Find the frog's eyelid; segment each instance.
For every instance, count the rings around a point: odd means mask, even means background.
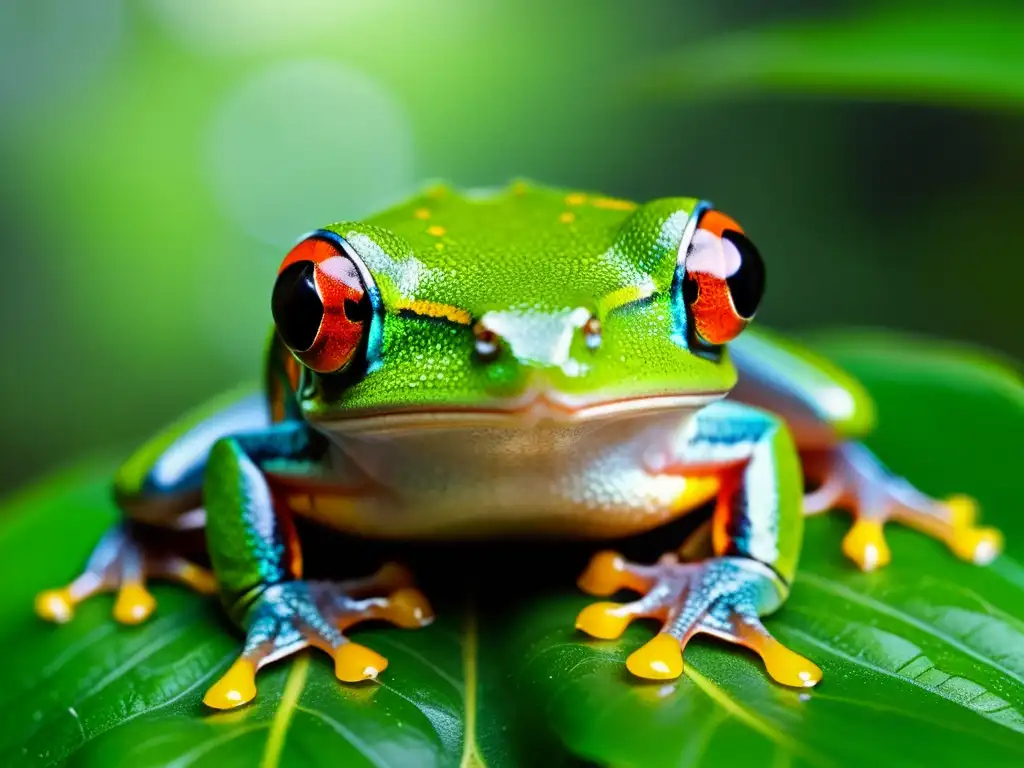
[[[676,264],[680,267],[684,266],[687,253],[690,245],[697,230],[700,219],[705,212],[713,209],[713,204],[707,200],[700,200],[695,206],[686,223],[677,253]]]
[[[379,289],[374,278],[360,256],[346,239],[333,231],[325,229],[318,229],[310,233],[306,238],[319,238],[330,242],[350,259],[358,271],[372,310],[372,319],[369,325],[366,346],[366,361],[368,370],[372,370],[380,364],[383,345],[383,333],[382,324],[379,320],[383,310],[383,304]]]

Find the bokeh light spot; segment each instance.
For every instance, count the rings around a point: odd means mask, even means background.
[[[174,37],[192,49],[213,54],[247,52],[281,44],[304,42],[337,34],[337,27],[343,20],[351,21],[353,16],[364,9],[372,9],[379,0],[290,0],[286,3],[275,0],[150,0],[149,5],[154,15]]]
[[[285,248],[307,231],[339,220],[359,218],[401,198],[415,187],[412,130],[406,115],[385,90],[364,75],[332,61],[296,61],[277,66],[244,83],[223,102],[211,126],[208,144],[209,176],[215,198],[225,214],[254,239]]]

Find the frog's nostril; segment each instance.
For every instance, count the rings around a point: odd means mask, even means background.
[[[501,343],[500,336],[479,322],[474,327],[475,344],[474,348],[477,355],[481,360],[488,361],[496,359],[500,350]]]
[[[585,342],[588,349],[595,350],[601,345],[602,338],[601,333],[602,330],[600,320],[594,316],[590,316],[582,327]]]

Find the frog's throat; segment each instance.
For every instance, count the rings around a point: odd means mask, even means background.
[[[404,431],[412,429],[449,429],[455,427],[501,427],[513,429],[531,428],[540,424],[562,425],[612,419],[623,416],[657,412],[674,413],[692,412],[726,396],[726,392],[659,394],[612,399],[595,399],[543,392],[533,392],[514,399],[481,406],[435,406],[394,410],[370,410],[350,411],[343,416],[319,419],[313,414],[308,419],[317,427],[338,435],[387,431]]]

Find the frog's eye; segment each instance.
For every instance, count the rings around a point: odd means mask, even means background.
[[[765,289],[765,266],[757,250],[734,220],[716,210],[708,210],[701,217],[691,239],[679,256],[680,266],[684,268],[683,293],[693,319],[695,333],[706,343],[714,345],[724,344],[739,335],[756,313]]]
[[[356,257],[332,239],[315,235],[296,245],[282,262],[272,296],[272,311],[280,338],[305,366],[320,373],[331,373],[339,371],[351,362],[361,348],[371,320],[371,312],[367,274]]]

